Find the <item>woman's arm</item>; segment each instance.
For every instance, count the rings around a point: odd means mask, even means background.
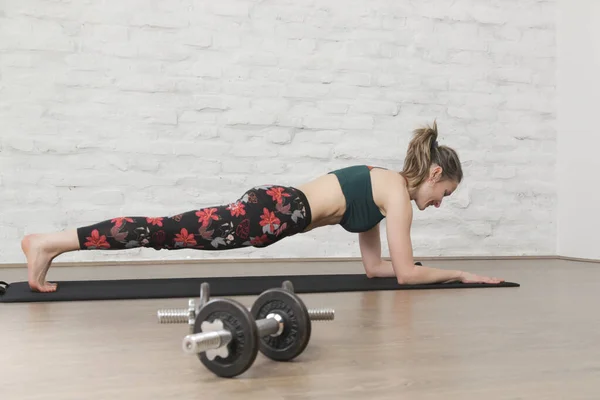
[[[380,223],[368,231],[359,233],[359,244],[362,261],[367,277],[372,278],[380,278],[395,277],[396,273],[390,261],[382,259],[381,252]]]
[[[392,241],[398,245],[394,247],[392,258],[395,262],[381,259],[381,250],[380,227],[379,224],[368,231],[359,233],[359,243],[362,261],[365,269],[366,275],[370,278],[397,277],[399,283],[408,283],[449,282],[453,280],[459,280],[461,275],[460,271],[454,271],[438,270],[427,267],[415,266],[412,254],[412,249],[410,241],[410,236],[406,234],[407,230],[397,229],[402,226],[401,223],[395,223],[396,228],[389,229],[390,222],[388,219],[388,241],[392,231]]]
[[[398,207],[387,216],[387,237],[390,251],[391,265],[400,284],[412,284],[443,283],[461,280],[461,271],[453,270],[446,270],[423,266],[415,265],[414,262],[410,231],[412,216],[412,209],[409,202],[407,207]]]
[[[397,275],[392,262],[381,258],[381,246],[379,225],[370,230],[359,234],[359,241],[362,259],[367,277],[372,278],[383,278],[396,277]],[[413,270],[426,271],[421,273],[417,272],[415,281],[409,281],[405,282],[399,279],[399,283],[413,283],[436,282],[438,281],[434,275],[432,279],[422,278],[421,276],[427,274],[428,271],[438,271],[443,275],[440,279],[448,278],[446,275],[452,276],[453,272],[457,274],[456,278],[453,277],[439,282],[446,283],[456,281],[467,283],[499,283],[504,281],[496,278],[490,278],[469,273],[462,271],[455,271],[437,270],[430,267],[417,265],[413,267]]]
[[[410,234],[412,222],[413,212],[409,196],[399,178],[390,183],[388,194],[386,198],[384,207],[386,214],[387,238],[390,252],[391,262],[381,261],[374,270],[378,272],[378,276],[391,276],[392,270],[400,284],[413,284],[444,283],[456,281],[469,282],[499,283],[501,279],[482,277],[456,270],[447,270],[424,266],[414,264],[412,244]]]
[[[367,277],[371,278],[380,277],[392,277],[396,275],[393,269],[389,268],[385,265],[386,261],[381,258],[380,224],[378,224],[368,231],[359,233],[359,245],[362,261]]]

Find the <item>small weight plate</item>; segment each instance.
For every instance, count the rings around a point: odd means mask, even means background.
[[[295,292],[294,287],[292,282],[288,280],[287,280],[282,283],[282,288],[287,290],[292,293]]]
[[[223,329],[231,332],[233,339],[227,344],[229,353],[226,358],[216,357],[210,361],[204,352],[198,354],[199,359],[206,368],[218,376],[230,378],[244,373],[255,361],[259,347],[257,326],[246,306],[232,299],[219,299],[209,300],[200,310],[195,322],[193,333],[202,333],[201,326],[204,321],[213,322],[219,319],[223,325]]]
[[[210,300],[210,287],[208,282],[203,282],[200,287],[199,301],[196,309],[196,313],[198,313],[201,308]]]
[[[271,359],[277,361],[288,361],[293,359],[302,353],[308,344],[311,334],[311,321],[307,308],[299,297],[295,294],[283,288],[274,288],[264,291],[256,300],[251,309],[252,315],[255,320],[264,319],[271,313],[276,313],[282,317],[284,328],[280,335],[276,336],[268,335],[260,338],[259,343],[259,348],[262,354]]]

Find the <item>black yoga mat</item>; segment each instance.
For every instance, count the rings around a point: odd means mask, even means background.
[[[395,278],[368,278],[363,274],[347,274],[343,275],[292,275],[190,278],[115,280],[79,281],[58,281],[58,291],[50,293],[31,292],[27,282],[18,282],[7,285],[4,295],[0,289],[0,302],[10,303],[21,302],[40,302],[102,300],[151,299],[166,298],[187,298],[198,297],[201,282],[209,282],[211,297],[245,295],[257,295],[267,289],[280,286],[284,280],[291,280],[296,293],[313,293],[396,290],[451,289],[504,287],[519,287],[519,283],[507,282],[496,284],[473,284],[459,283],[404,285],[399,285]]]

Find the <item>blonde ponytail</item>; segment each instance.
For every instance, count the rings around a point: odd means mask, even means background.
[[[439,146],[437,142],[438,134],[437,122],[435,120],[432,126],[427,126],[416,129],[413,133],[413,138],[409,144],[402,173],[406,178],[411,188],[415,188],[425,181],[429,176],[431,164],[437,164],[443,169],[442,179],[450,179],[455,180],[458,184],[462,181],[463,174],[459,158],[457,154],[452,148],[445,146]]]

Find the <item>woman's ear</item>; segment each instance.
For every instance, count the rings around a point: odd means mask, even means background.
[[[443,169],[439,166],[434,164],[431,168],[430,171],[429,178],[428,180],[433,183],[436,183],[440,181],[442,177]]]

